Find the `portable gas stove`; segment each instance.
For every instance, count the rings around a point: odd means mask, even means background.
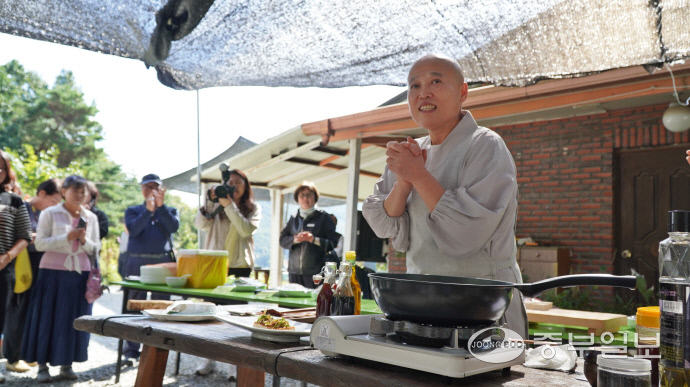
[[[524,351],[513,360],[496,363],[483,361],[474,356],[467,348],[467,342],[476,333],[492,326],[470,327],[439,327],[386,319],[384,315],[358,315],[354,316],[341,316],[321,317],[314,322],[310,335],[310,344],[327,356],[346,355],[433,373],[456,378],[460,378],[499,369],[509,371],[510,366],[524,363]]]

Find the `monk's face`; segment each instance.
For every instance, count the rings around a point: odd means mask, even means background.
[[[429,131],[432,135],[436,132],[448,134],[457,124],[461,118],[462,103],[467,99],[467,85],[462,78],[462,74],[449,59],[432,57],[425,57],[416,62],[411,69],[408,78],[408,102],[411,115],[416,123]]]

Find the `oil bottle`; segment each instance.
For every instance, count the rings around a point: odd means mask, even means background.
[[[338,275],[337,286],[334,292],[331,303],[331,316],[344,315],[354,315],[355,309],[355,298],[351,286],[351,280],[352,270],[349,262],[342,262],[338,271]]]
[[[660,315],[660,354],[659,371],[660,385],[670,387],[690,385],[690,304],[686,301],[690,295],[690,211],[668,211],[668,230],[669,236],[659,244],[659,258],[660,278],[659,293]]]
[[[350,264],[352,268],[351,281],[351,286],[353,294],[355,298],[355,310],[354,315],[361,315],[361,306],[362,292],[360,284],[356,276],[356,272],[357,268],[355,264],[356,260],[356,251],[347,251],[345,254],[345,258]]]

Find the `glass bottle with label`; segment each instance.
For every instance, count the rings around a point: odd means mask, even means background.
[[[330,312],[333,294],[333,288],[335,284],[336,272],[336,263],[332,262],[328,262],[323,269],[324,284],[323,284],[322,288],[317,297],[316,318],[323,316],[329,316]]]
[[[661,386],[687,386],[690,381],[690,305],[688,301],[690,296],[690,211],[668,211],[668,230],[669,236],[659,244],[659,261],[660,275],[659,284],[660,324],[660,351],[659,374]]]
[[[356,272],[357,268],[355,264],[356,260],[356,251],[347,251],[345,254],[345,258],[350,264],[352,268],[351,281],[352,292],[353,292],[355,299],[355,315],[361,315],[361,306],[362,292],[360,284],[356,276]]]
[[[331,316],[344,315],[354,315],[355,307],[355,298],[351,288],[351,277],[352,273],[350,263],[348,262],[342,262],[338,271],[338,275],[337,286],[334,292],[331,303]]]

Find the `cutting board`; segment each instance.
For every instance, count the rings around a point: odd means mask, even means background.
[[[593,333],[598,336],[605,332],[615,333],[619,331],[621,326],[627,326],[627,319],[626,315],[563,309],[537,310],[526,309],[529,322],[547,323],[574,326],[578,326],[587,328],[589,334]]]

